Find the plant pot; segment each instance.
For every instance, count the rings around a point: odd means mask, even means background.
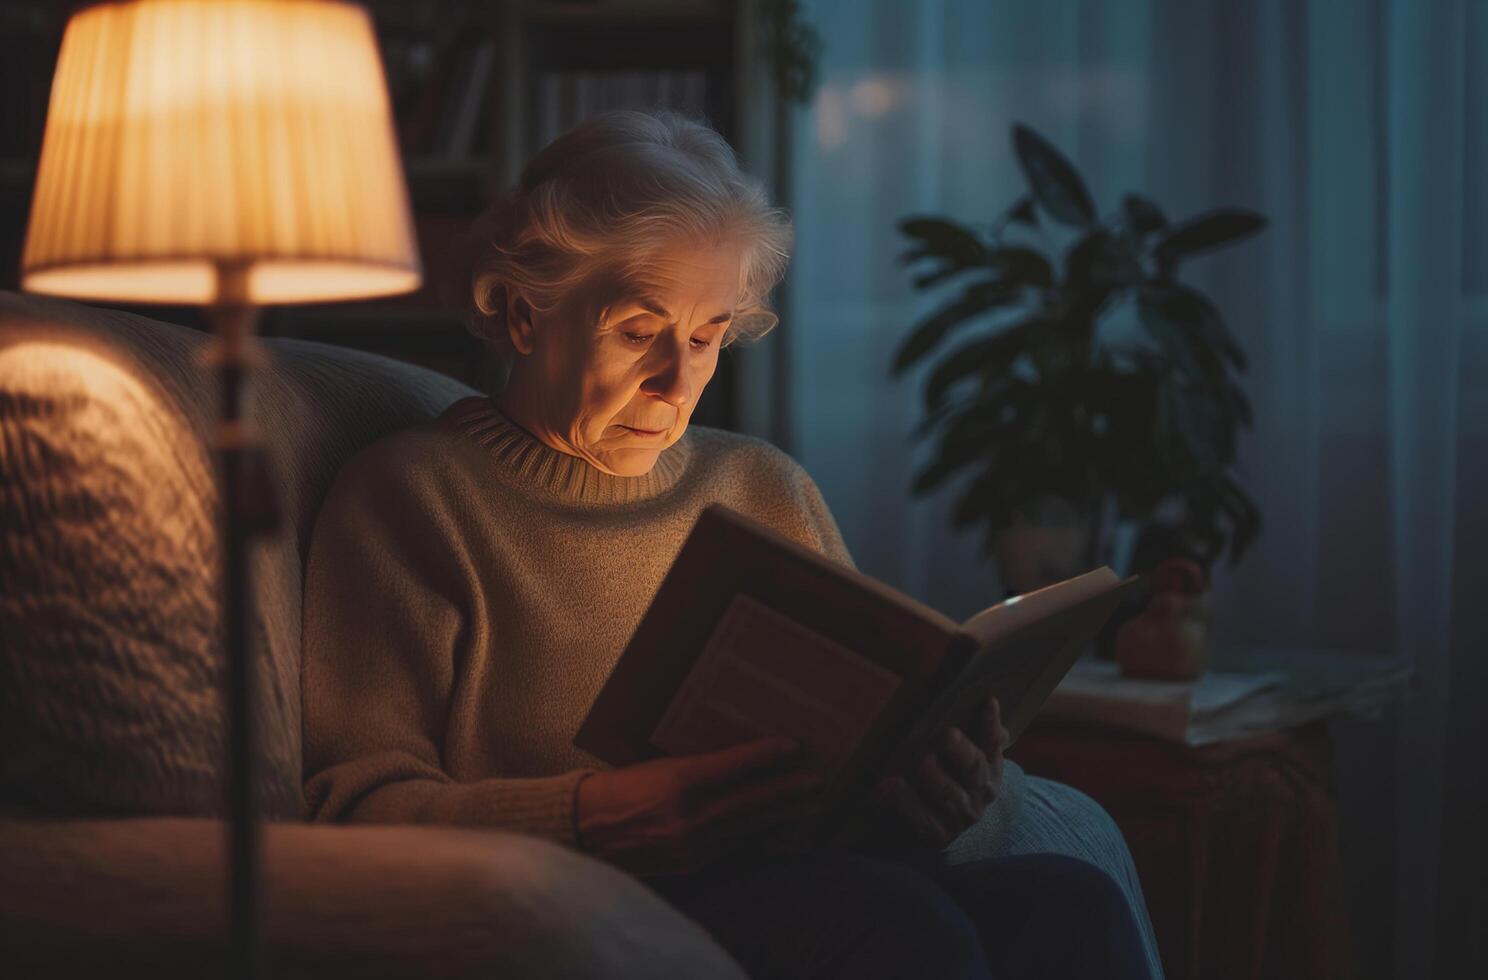
[[[1025,509],[1021,520],[998,533],[994,538],[993,553],[1005,595],[1022,594],[1090,570],[1089,557],[1093,552],[1092,537],[1097,531],[1093,513],[1080,511],[1062,498],[1044,497],[1031,502]]]
[[[1118,519],[1114,499],[1107,495],[1096,509],[1081,511],[1062,498],[1050,497],[1039,498],[1024,508],[1022,519],[994,537],[993,552],[1005,595],[1021,594],[1092,570],[1104,564],[1111,566],[1119,574],[1125,574],[1137,528],[1135,521]]]

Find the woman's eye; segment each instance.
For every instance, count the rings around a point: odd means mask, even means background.
[[[648,334],[640,334],[632,332],[624,332],[622,335],[627,342],[634,344],[638,346],[650,341],[654,335]]]
[[[692,338],[691,342],[693,349],[700,352],[708,349],[711,345],[711,341],[703,340],[699,338]]]

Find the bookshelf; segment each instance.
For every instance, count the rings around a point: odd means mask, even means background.
[[[746,170],[768,178],[774,171],[777,100],[758,51],[760,0],[385,0],[363,0],[376,26],[393,105],[427,284],[418,293],[374,301],[265,309],[262,332],[356,347],[436,369],[482,389],[494,384],[496,365],[435,293],[436,274],[471,221],[499,191],[515,180],[524,162],[553,136],[606,107],[666,105],[705,118],[738,150]],[[0,128],[0,288],[18,289],[18,268],[53,71],[63,29],[75,2],[0,0],[0,103],[7,124]],[[760,348],[727,351],[693,419],[698,423],[769,435],[771,422],[771,342]],[[190,307],[120,307],[205,330],[200,310]]]

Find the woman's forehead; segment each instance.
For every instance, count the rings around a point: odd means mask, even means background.
[[[678,304],[689,304],[700,298],[729,307],[736,301],[742,285],[742,275],[736,266],[713,263],[687,263],[677,262],[647,266],[612,279],[606,289],[601,290],[609,304],[629,303],[663,316],[676,314]]]
[[[641,257],[622,272],[622,282],[637,294],[667,292],[682,289],[690,290],[710,284],[730,285],[739,278],[741,270],[741,251],[736,247],[704,246],[690,249],[667,249]]]
[[[641,295],[631,300],[634,305],[668,321],[673,319],[678,315],[668,308],[666,302],[649,295]],[[708,322],[723,322],[730,318],[733,310],[727,309],[712,316]],[[721,297],[718,301],[718,305],[725,305]],[[732,300],[727,305],[732,306]]]

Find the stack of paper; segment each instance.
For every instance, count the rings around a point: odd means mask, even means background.
[[[1044,716],[1109,725],[1193,746],[1276,732],[1335,714],[1371,717],[1403,687],[1410,671],[1397,661],[1310,654],[1282,655],[1237,654],[1225,660],[1243,670],[1211,671],[1195,681],[1157,681],[1122,677],[1115,662],[1084,661],[1076,665],[1046,702]]]

